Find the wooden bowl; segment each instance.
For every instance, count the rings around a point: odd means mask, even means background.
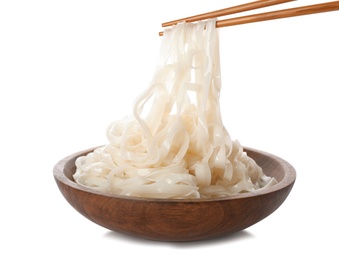
[[[214,237],[227,235],[244,229],[262,220],[276,210],[284,201],[290,192],[296,179],[296,173],[294,169],[289,163],[278,157],[268,153],[248,148],[244,149],[263,169],[266,175],[275,177],[279,183],[263,191],[236,195],[228,198],[210,199],[156,199],[109,195],[81,186],[74,182],[72,175],[75,171],[75,161],[77,157],[84,155],[94,150],[93,148],[73,154],[59,161],[54,168],[54,177],[61,192],[66,199],[77,211],[90,220],[110,230],[146,239],[164,241],[188,241],[208,239]]]

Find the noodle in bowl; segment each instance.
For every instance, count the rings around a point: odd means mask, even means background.
[[[77,158],[74,179],[78,184],[107,194],[148,198],[177,199],[195,199],[227,197],[249,192],[255,192],[274,186],[278,181],[273,177],[267,176],[256,162],[245,153],[239,141],[233,141],[223,124],[219,103],[221,85],[218,32],[215,27],[216,19],[192,23],[182,23],[165,30],[157,67],[149,87],[136,99],[133,109],[133,115],[129,118],[113,122],[107,129],[108,144]]]
[[[248,148],[243,148],[238,141],[233,141],[223,124],[219,104],[221,85],[218,35],[214,19],[193,24],[181,23],[169,29],[165,30],[157,67],[150,85],[136,100],[131,118],[114,121],[107,129],[108,144],[89,150],[78,152],[63,159],[54,166],[54,177],[61,192],[67,201],[82,215],[99,225],[117,232],[153,240],[168,241],[185,241],[200,240],[230,234],[246,228],[265,218],[277,209],[285,200],[292,188],[296,177],[295,171],[289,163],[274,155]]]

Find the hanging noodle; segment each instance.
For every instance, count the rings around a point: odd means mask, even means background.
[[[215,27],[215,19],[193,23],[181,23],[164,32],[158,65],[150,86],[135,102],[132,118],[113,122],[107,129],[108,144],[76,160],[77,169],[74,178],[77,183],[108,193],[130,196],[161,198],[207,198],[222,197],[245,192],[251,192],[276,184],[275,179],[266,176],[254,160],[247,156],[239,142],[232,141],[222,122],[219,103],[219,97],[221,86],[218,31]]]

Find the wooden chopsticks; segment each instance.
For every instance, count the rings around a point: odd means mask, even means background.
[[[252,15],[234,18],[222,20],[216,22],[216,26],[217,28],[235,25],[237,25],[256,22],[269,20],[299,16],[319,13],[339,10],[339,1],[330,2],[326,3],[311,5],[299,7],[275,11]]]
[[[252,10],[284,3],[293,1],[297,1],[295,0],[258,0],[260,1],[256,1],[240,5],[227,8],[218,10],[211,12],[206,13],[188,17],[168,22],[163,23],[162,26],[163,27],[171,26],[184,21],[189,22],[193,22],[197,21],[202,20],[219,17],[223,16],[242,12]]]
[[[216,27],[219,28],[223,27],[243,24],[264,21],[292,17],[319,13],[339,10],[339,1],[330,2],[312,5],[304,6],[299,7],[268,12],[239,17],[216,21]],[[206,14],[212,15],[212,17],[204,14],[192,17],[204,17],[203,19],[206,19],[218,17],[219,16],[214,16],[214,11]],[[164,23],[166,25],[172,23],[172,25],[182,21],[186,21],[186,18]],[[273,1],[258,1],[256,2],[271,2]],[[162,36],[164,32],[160,32],[159,35]],[[252,2],[247,5],[253,4]],[[276,3],[280,1],[275,1]],[[222,11],[219,10],[215,12]]]

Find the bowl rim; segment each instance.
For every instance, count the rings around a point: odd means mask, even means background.
[[[233,195],[226,197],[210,198],[188,199],[155,198],[142,197],[132,196],[126,196],[122,195],[110,194],[84,186],[71,180],[65,175],[64,170],[66,165],[70,160],[74,160],[80,156],[91,152],[97,148],[102,147],[100,146],[95,147],[76,152],[67,156],[60,160],[56,163],[53,169],[53,173],[55,180],[60,182],[67,186],[80,191],[89,193],[97,195],[108,198],[115,199],[139,201],[145,202],[174,203],[192,203],[211,202],[233,200],[238,199],[242,199],[254,197],[276,192],[285,188],[289,186],[295,182],[296,178],[296,172],[294,168],[290,163],[279,157],[270,153],[255,149],[254,148],[244,147],[244,152],[252,152],[261,154],[277,162],[284,170],[285,174],[282,180],[273,186],[251,192],[242,193]]]

